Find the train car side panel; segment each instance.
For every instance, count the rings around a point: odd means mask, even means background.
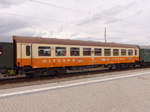
[[[32,48],[32,44],[26,43],[16,43],[17,48],[16,46],[17,49],[16,52],[17,50],[17,57],[16,62],[17,66],[21,66],[19,67],[26,66],[32,66],[32,58],[33,60],[32,53],[33,53]]]
[[[13,69],[14,67],[14,54],[13,43],[0,43],[0,68],[6,68]]]
[[[140,62],[142,62],[149,63],[150,61],[150,48],[145,47],[141,47],[140,50]]]
[[[135,55],[135,52],[133,52],[134,55],[132,56],[128,56],[128,52],[126,56],[121,56],[121,54],[120,54],[117,56],[113,56],[112,54],[113,54],[112,50],[115,49],[117,49],[117,48],[110,48],[111,50],[111,56],[104,56],[104,51],[102,54],[101,56],[94,56],[94,54],[92,51],[91,56],[83,56],[83,48],[88,48],[88,46],[85,47],[81,46],[73,46],[74,47],[79,47],[81,51],[80,52],[80,56],[70,56],[70,50],[69,50],[72,46],[60,45],[39,44],[32,44],[31,51],[29,48],[29,54],[27,52],[27,46],[31,46],[31,44],[22,43],[18,43],[17,46],[18,51],[17,54],[18,54],[17,58],[17,62],[20,67],[29,66],[30,66],[33,68],[41,68],[56,67],[60,67],[77,66],[95,65],[102,64],[111,64],[128,63],[134,63],[138,61],[139,61],[138,52],[139,52],[137,48],[137,54]],[[56,50],[55,48],[59,46],[60,47],[64,47],[67,49],[66,56],[56,56]],[[43,47],[50,48],[50,51],[45,51],[49,53],[43,56],[39,56],[39,49],[43,48],[46,49]],[[99,47],[103,49],[102,52],[105,48],[107,49],[109,48],[107,47],[103,48],[104,47]],[[91,46],[92,50],[96,47],[94,47]],[[136,50],[132,48],[132,50],[135,51]],[[120,48],[118,48],[120,50],[122,49]],[[98,48],[97,46],[96,48]],[[32,50],[32,54],[31,53]],[[28,54],[28,56],[26,55]]]
[[[33,61],[34,64],[30,66],[34,67],[32,68],[40,68],[57,67],[78,66],[94,65],[111,64],[127,63],[134,63],[138,61],[140,59],[137,57],[129,57],[131,58],[127,57],[102,57],[98,58],[36,58],[38,59],[34,58]],[[22,64],[21,66],[25,66],[29,65],[29,60],[27,59],[22,59]],[[21,62],[21,60],[18,59],[18,62]]]
[[[96,65],[105,65],[112,64],[135,63],[139,61],[139,48],[136,46],[120,44],[109,43],[105,44],[106,43],[88,42],[84,41],[64,40],[54,39],[34,38],[23,38],[17,37],[19,38],[13,38],[16,40],[17,48],[17,57],[16,61],[18,66],[21,67],[29,66],[33,68],[40,68],[61,67],[77,66]],[[71,49],[75,49],[73,48],[78,49],[78,55],[71,55]],[[101,51],[100,55],[95,55],[95,48],[100,49],[101,49]]]

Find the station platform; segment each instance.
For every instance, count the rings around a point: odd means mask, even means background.
[[[97,77],[89,78],[85,79],[81,79],[56,83],[52,83],[46,84],[23,87],[8,89],[0,90],[0,112],[149,112],[150,102],[150,70],[141,71],[137,70],[138,71],[121,73],[119,72],[109,76]]]

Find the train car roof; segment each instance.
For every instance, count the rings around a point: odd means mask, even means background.
[[[129,48],[140,48],[136,45],[126,44],[115,43],[111,43],[107,42],[108,43],[103,42],[87,41],[79,40],[63,39],[49,38],[35,37],[19,36],[13,36],[13,40],[14,40],[18,43],[32,43],[47,44],[53,44],[68,45],[73,45],[88,46],[94,46],[109,47],[114,47]]]
[[[14,44],[11,42],[0,42],[0,44]]]
[[[150,49],[150,46],[139,46],[140,49]]]

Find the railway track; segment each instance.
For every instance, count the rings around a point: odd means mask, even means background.
[[[55,76],[46,76],[30,78],[22,77],[17,78],[7,79],[0,80],[0,89],[16,88],[17,87],[29,86],[42,84],[51,83],[58,83],[64,81],[74,80],[86,78],[102,76],[110,75],[114,75],[114,72],[118,73],[119,72],[125,72],[132,71],[130,72],[137,70],[143,70],[150,69],[150,67],[146,67],[142,68],[131,68],[127,69],[113,70],[105,70],[107,69],[103,70],[92,71],[88,72],[90,71],[83,72],[69,73],[67,73],[62,75],[61,73],[61,75],[59,74]]]

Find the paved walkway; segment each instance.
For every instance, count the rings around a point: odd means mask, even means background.
[[[133,73],[115,74],[111,76],[99,77],[85,79],[63,82],[50,84],[40,85],[28,87],[16,88],[5,90],[0,90],[0,112],[149,112],[150,106],[150,70],[146,70],[148,71],[144,71],[138,72],[134,71]]]

